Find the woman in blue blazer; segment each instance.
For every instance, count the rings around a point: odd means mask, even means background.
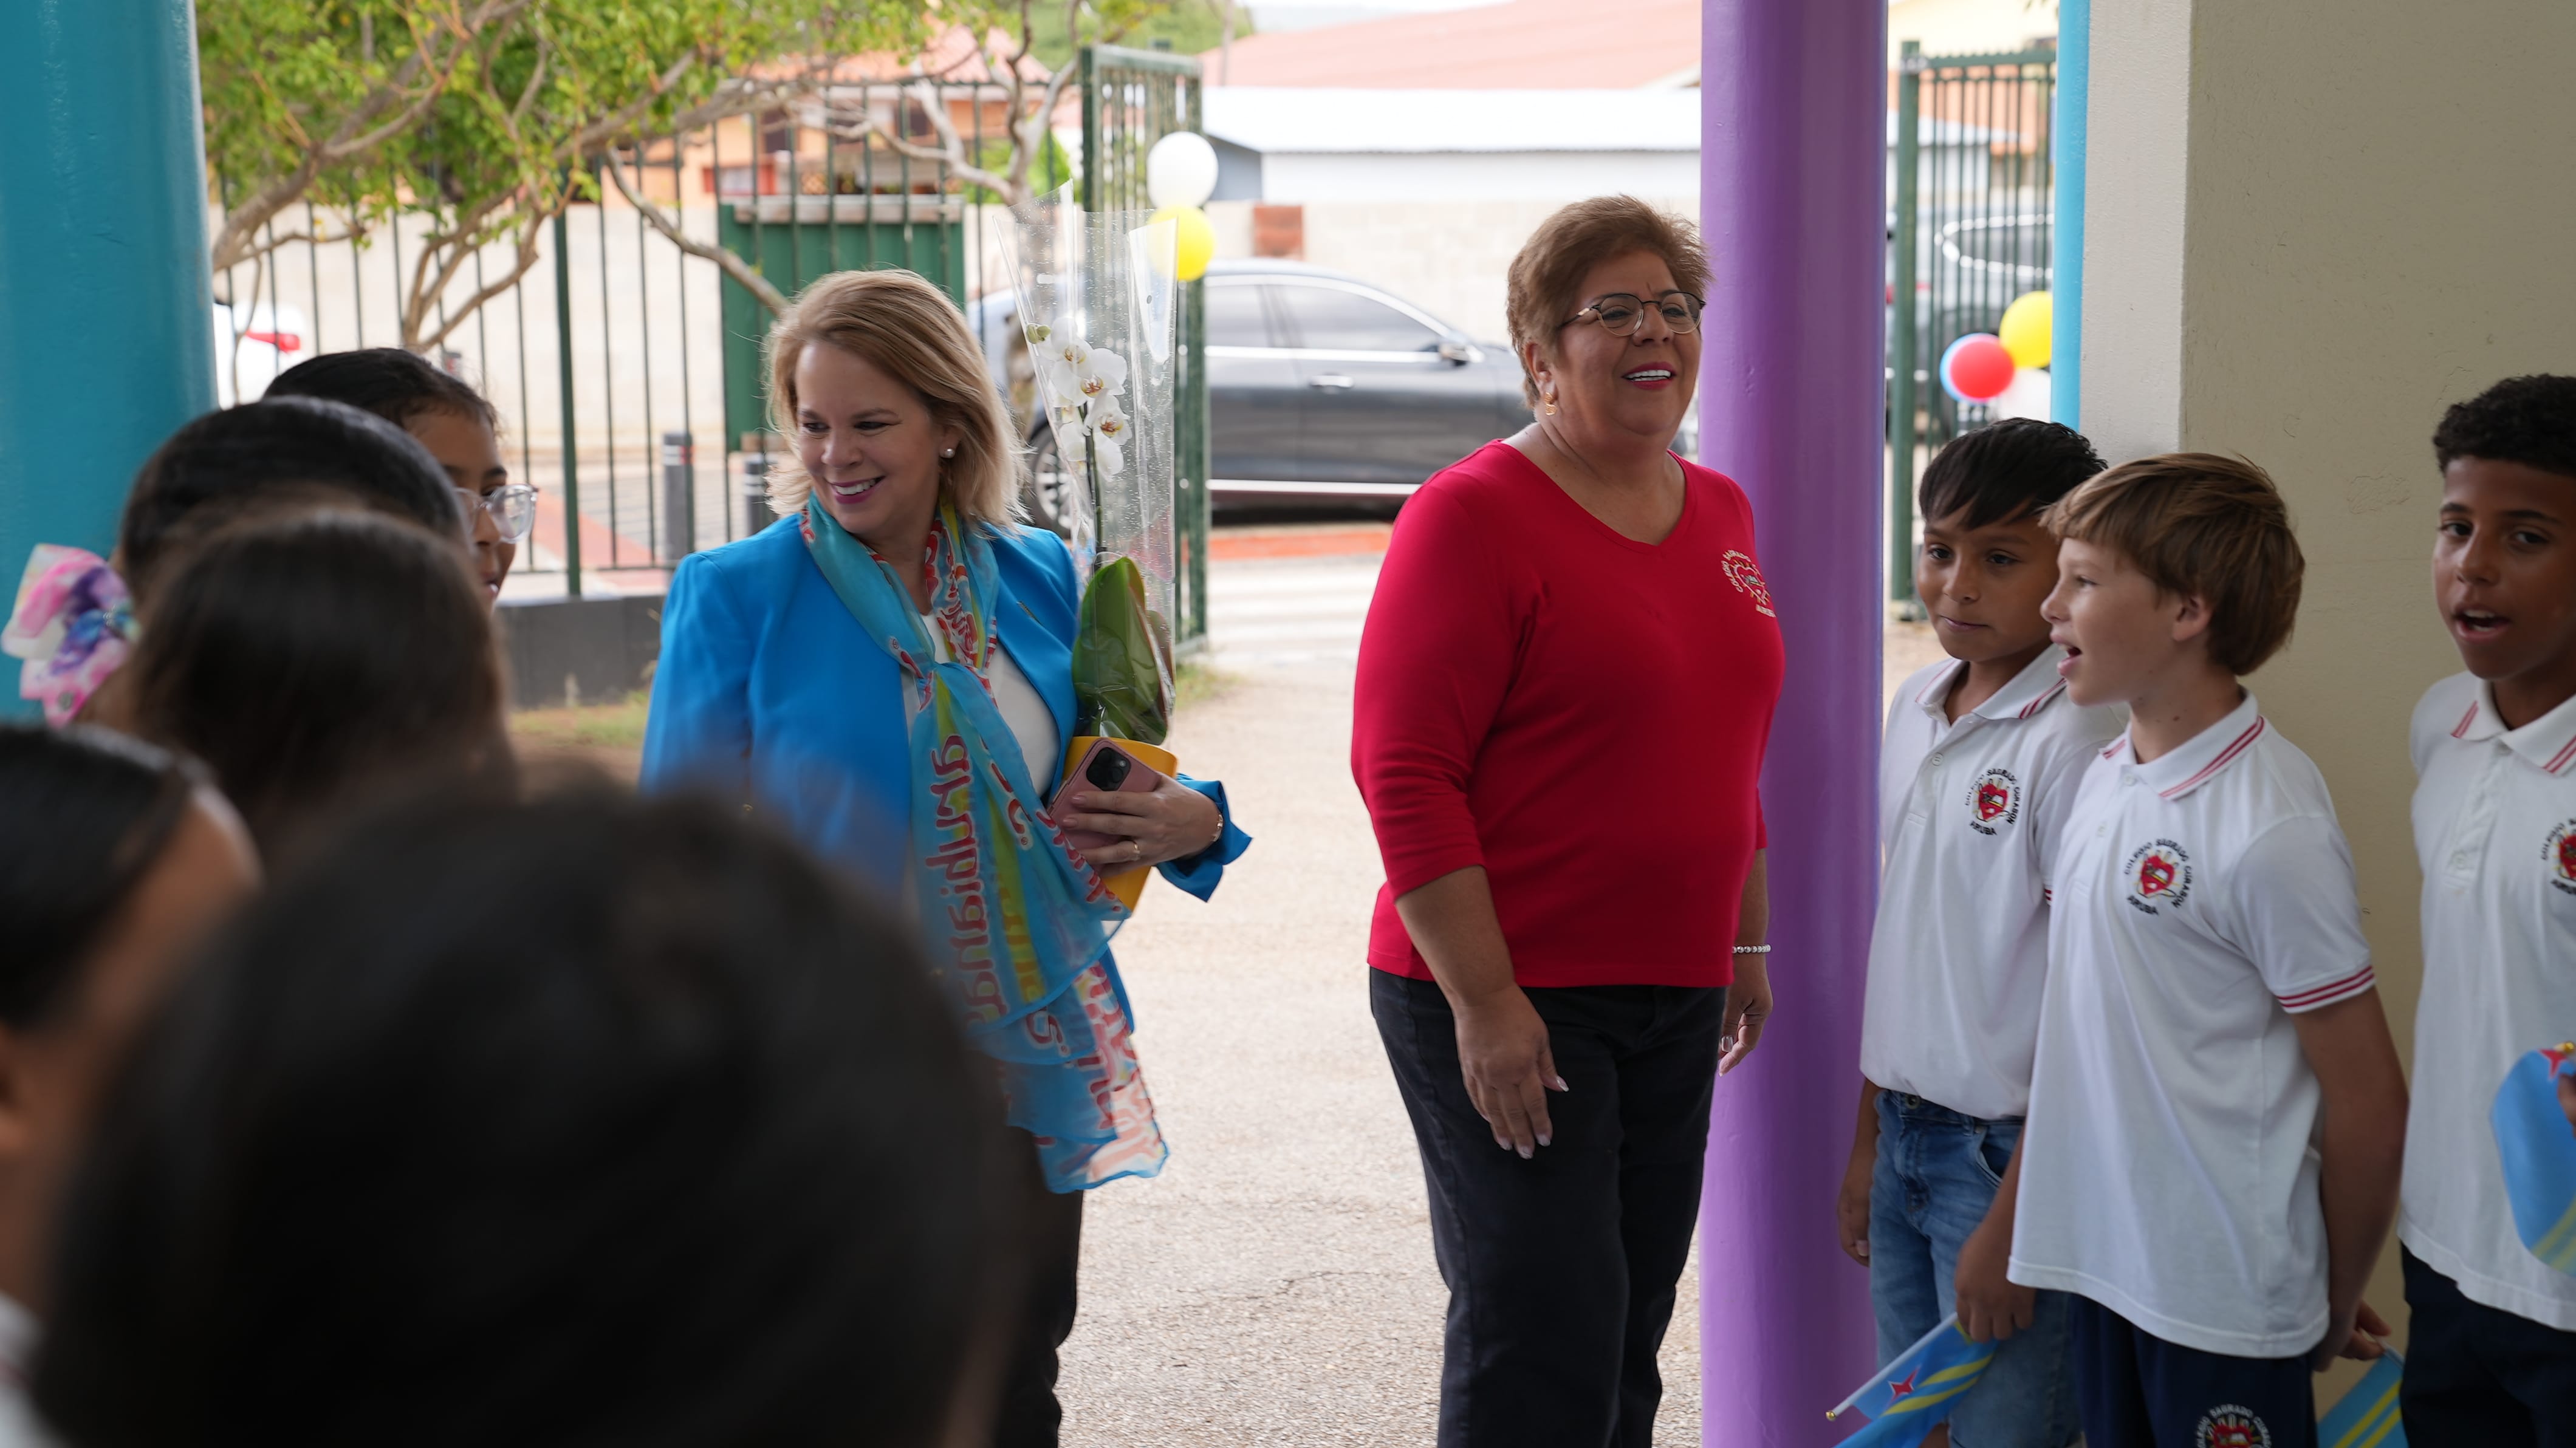
[[[1129,1009],[1106,943],[1124,913],[1100,872],[1151,864],[1181,889],[1204,899],[1250,841],[1229,819],[1216,781],[1163,781],[1152,793],[1076,793],[1061,817],[1047,813],[1075,711],[1069,663],[1079,594],[1071,558],[1057,538],[1010,522],[1018,461],[1008,414],[954,305],[909,271],[841,272],[813,282],[771,330],[767,351],[774,428],[796,438],[796,463],[773,480],[772,502],[794,514],[753,537],[686,559],[671,579],[645,747],[645,788],[712,788],[763,813],[912,912],[972,1042],[993,1059],[1011,1122],[1031,1138],[1030,1295],[1024,1336],[1008,1369],[994,1442],[1006,1448],[1057,1441],[1056,1351],[1073,1324],[1082,1191],[1120,1176],[1156,1174],[1167,1155],[1134,1053]],[[1113,836],[1112,844],[1079,852],[1063,836],[1074,829]]]

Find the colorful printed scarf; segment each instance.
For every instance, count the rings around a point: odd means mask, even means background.
[[[0,629],[0,651],[21,659],[20,697],[41,703],[48,723],[59,728],[69,723],[103,683],[125,661],[137,633],[127,586],[103,559],[81,548],[41,543],[33,548],[4,631]]]
[[[1108,925],[1126,912],[1047,815],[1024,758],[990,691],[988,669],[997,645],[990,622],[997,578],[989,541],[943,500],[922,560],[932,582],[930,617],[948,646],[944,662],[892,566],[830,518],[817,497],[798,520],[809,554],[859,626],[894,657],[910,695],[911,839],[923,937],[941,967],[971,1041],[997,1064],[1011,1122],[1035,1135],[1050,1188],[1060,1192],[1086,1189],[1123,1176],[1155,1176],[1168,1156],[1137,1061],[1126,1002],[1108,955]]]

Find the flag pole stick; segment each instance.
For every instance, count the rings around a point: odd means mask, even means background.
[[[1947,1331],[1956,1329],[1957,1317],[1955,1311],[1903,1352],[1894,1357],[1879,1372],[1826,1414],[1829,1421],[1853,1407],[1861,1398],[1890,1380],[1896,1367],[1913,1357]]]

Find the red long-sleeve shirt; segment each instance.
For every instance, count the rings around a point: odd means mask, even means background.
[[[1785,664],[1780,633],[1755,557],[1750,503],[1731,479],[1685,461],[1685,504],[1672,534],[1655,546],[1625,538],[1587,512],[1514,448],[1497,441],[1434,477],[1408,502],[1394,530],[1363,634],[1356,681],[1353,764],[1388,875],[1376,904],[1368,962],[1393,974],[1431,978],[1393,906],[1396,897],[1464,867],[1485,867],[1519,985],[1729,984],[1741,893],[1752,855],[1765,842],[1757,780]]]

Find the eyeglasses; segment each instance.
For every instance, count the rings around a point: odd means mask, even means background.
[[[518,484],[504,486],[486,493],[477,493],[460,487],[456,489],[469,510],[478,509],[490,517],[499,533],[499,541],[514,544],[524,540],[532,530],[535,519],[537,490],[533,485]],[[469,536],[472,529],[472,514],[468,511]]]
[[[1590,317],[1613,335],[1628,336],[1638,331],[1650,309],[1659,312],[1669,330],[1676,335],[1694,332],[1705,304],[1703,298],[1678,290],[1669,290],[1658,295],[1652,302],[1629,293],[1612,293],[1597,299],[1560,324],[1560,328]]]

